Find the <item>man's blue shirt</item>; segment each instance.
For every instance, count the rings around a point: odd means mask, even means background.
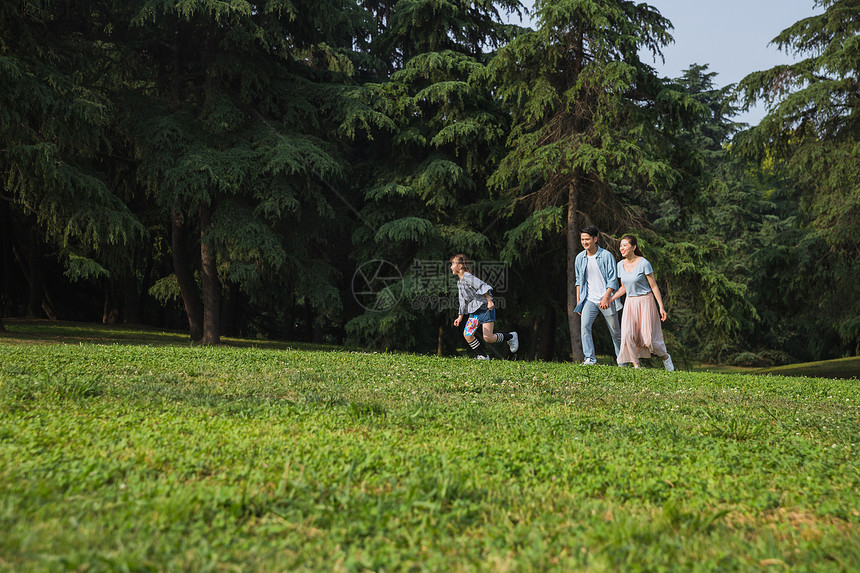
[[[598,246],[595,258],[607,288],[617,291],[619,287],[619,282],[617,274],[617,264],[612,254],[608,251]],[[580,287],[580,296],[576,310],[576,312],[580,312],[582,305],[587,298],[587,288],[586,271],[588,263],[587,258],[587,251],[583,250],[576,256],[575,263],[576,285]],[[623,306],[619,298],[612,303],[611,307],[614,312],[620,311]]]

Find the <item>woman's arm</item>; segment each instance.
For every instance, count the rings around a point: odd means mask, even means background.
[[[659,311],[660,313],[661,321],[665,321],[667,318],[667,314],[664,307],[661,294],[659,288],[656,283],[653,273],[646,275],[647,279],[657,302]]]
[[[609,300],[610,304],[622,296],[626,293],[626,290],[623,284],[621,284],[620,288],[616,291],[614,295]]]

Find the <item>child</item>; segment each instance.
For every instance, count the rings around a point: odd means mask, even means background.
[[[495,311],[493,299],[491,295],[492,288],[472,274],[467,265],[467,260],[464,254],[458,254],[451,258],[451,272],[458,277],[459,315],[454,322],[454,326],[459,326],[467,312],[469,316],[464,328],[464,337],[469,345],[475,352],[478,359],[488,360],[489,356],[481,349],[480,341],[473,335],[481,324],[484,341],[489,344],[506,341],[513,354],[519,349],[518,336],[516,332],[504,333],[494,333]]]

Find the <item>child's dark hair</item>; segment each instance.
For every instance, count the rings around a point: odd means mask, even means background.
[[[622,235],[621,240],[627,240],[630,245],[634,248],[634,254],[639,257],[644,256],[638,246],[638,242],[635,236],[627,234],[623,236]]]
[[[472,273],[469,267],[467,258],[465,254],[458,254],[453,256],[449,261],[462,265],[466,271]]]

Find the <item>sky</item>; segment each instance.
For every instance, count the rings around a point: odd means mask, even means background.
[[[768,44],[781,32],[796,22],[810,16],[822,13],[823,9],[815,7],[812,0],[643,0],[655,8],[673,24],[674,43],[663,49],[665,64],[661,61],[651,62],[649,57],[645,61],[654,67],[660,76],[677,77],[692,64],[708,65],[709,71],[718,73],[713,79],[718,87],[738,82],[749,73],[768,69],[777,65],[794,62],[797,58],[792,54],[787,54]],[[735,119],[755,126],[767,112],[762,104]],[[533,0],[521,0],[530,8]]]

